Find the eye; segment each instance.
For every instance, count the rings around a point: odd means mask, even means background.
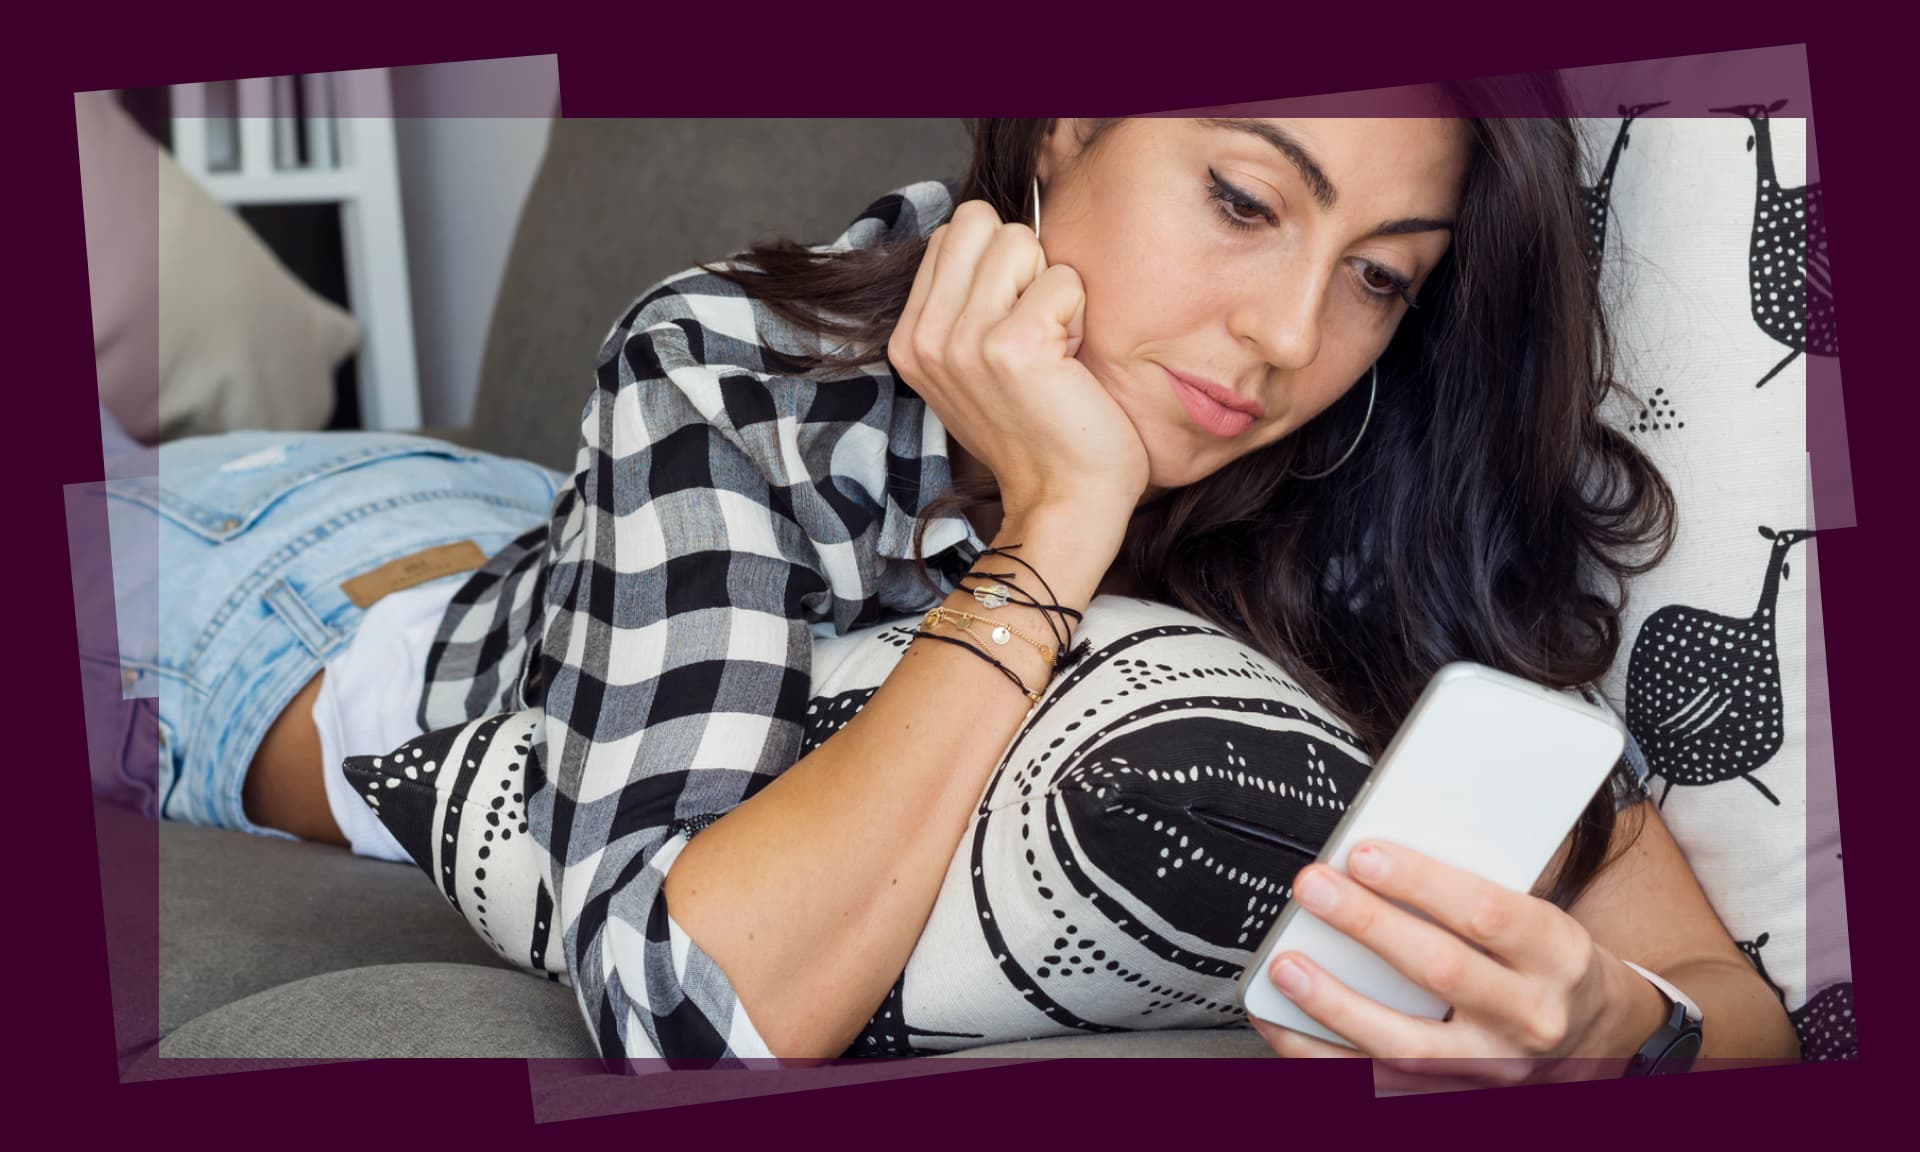
[[[1236,230],[1249,231],[1264,223],[1271,224],[1276,221],[1275,214],[1267,205],[1223,180],[1209,167],[1206,187],[1209,200],[1213,202],[1222,221]]]
[[[1417,308],[1417,303],[1410,293],[1411,279],[1403,276],[1380,264],[1361,261],[1362,270],[1357,277],[1361,282],[1363,294],[1371,303],[1383,308],[1389,307],[1396,299],[1405,301],[1409,308]]]

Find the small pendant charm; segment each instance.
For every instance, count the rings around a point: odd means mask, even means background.
[[[1001,608],[1009,602],[1009,591],[1005,584],[995,582],[976,588],[973,592],[975,599],[987,608]]]
[[[1005,626],[1000,626],[995,628],[991,634],[992,638],[996,644],[1003,645],[1007,644],[1011,637],[1011,631]]]

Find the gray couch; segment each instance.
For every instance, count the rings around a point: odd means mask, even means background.
[[[963,172],[968,143],[957,121],[601,121],[556,119],[546,156],[520,220],[490,328],[472,425],[430,434],[570,470],[595,352],[624,306],[659,277],[780,233],[814,244],[834,238],[860,209],[890,187]],[[594,1057],[570,990],[505,968],[415,868],[356,857],[342,849],[169,823],[160,827],[158,1056],[244,1058],[435,1056]],[[1064,1038],[976,1050],[969,1056],[1162,1055],[1255,1056],[1268,1051],[1249,1030]],[[103,838],[116,817],[102,809]]]

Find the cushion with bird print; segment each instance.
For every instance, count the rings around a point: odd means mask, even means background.
[[[1808,365],[1837,356],[1818,183],[1809,184],[1805,111],[1755,92],[1751,103],[1659,114],[1661,70],[1622,72],[1643,90],[1618,92],[1622,117],[1579,121],[1590,164],[1591,251],[1616,338],[1616,374],[1635,395],[1616,399],[1607,416],[1653,458],[1673,489],[1679,511],[1676,545],[1666,562],[1632,583],[1620,656],[1601,687],[1623,712],[1647,760],[1652,797],[1726,927],[1766,978],[1799,1030],[1806,1059],[1846,1058],[1855,1054],[1831,746],[1808,735],[1825,732],[1824,682],[1808,661],[1818,636],[1813,509],[1806,449]]]

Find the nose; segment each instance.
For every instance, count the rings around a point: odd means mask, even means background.
[[[1276,368],[1291,370],[1305,367],[1316,360],[1326,291],[1326,277],[1297,266],[1279,270],[1274,276],[1248,277],[1235,297],[1226,322],[1235,340],[1245,341],[1257,349],[1263,361]]]

